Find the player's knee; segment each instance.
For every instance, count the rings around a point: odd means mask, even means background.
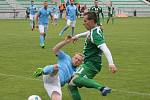
[[[69,85],[74,86],[76,86],[76,79],[80,76],[78,75],[74,75],[71,80],[70,79]]]
[[[51,100],[61,100],[61,94],[56,91],[53,91],[53,92],[51,96]]]
[[[44,34],[46,33],[42,32],[39,34],[44,36]]]

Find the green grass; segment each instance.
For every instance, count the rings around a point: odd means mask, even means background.
[[[109,24],[104,24],[104,32],[107,43],[113,55],[114,60],[118,68],[118,73],[114,74],[110,73],[107,67],[107,62],[104,56],[103,59],[103,66],[102,71],[94,78],[99,82],[104,84],[114,89],[112,93],[106,97],[102,97],[97,90],[91,89],[81,88],[80,91],[83,100],[150,100],[150,56],[149,58],[150,50],[150,18],[119,18],[115,20],[115,25]],[[66,35],[66,33],[64,37],[59,37],[58,34],[63,26],[65,25],[65,21],[63,19],[55,29],[50,23],[49,30],[46,42],[46,48],[42,50],[39,46],[39,32],[36,30],[32,32],[29,27],[29,22],[26,20],[0,20],[0,88],[0,100],[27,100],[27,97],[33,94],[36,94],[42,97],[43,100],[49,100],[49,98],[43,87],[42,78],[36,79],[32,79],[32,74],[36,67],[43,66],[56,63],[56,57],[52,52],[52,48],[55,44],[63,39]],[[75,44],[71,44],[63,48],[63,50],[72,55],[76,52],[81,52],[83,47],[84,42],[83,38]],[[82,19],[79,19],[77,22],[76,32],[81,32],[86,31],[82,24]],[[62,88],[63,94],[63,100],[71,100],[71,99],[66,86]],[[70,28],[67,32],[68,33],[70,32]]]

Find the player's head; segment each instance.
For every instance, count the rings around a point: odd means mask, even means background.
[[[57,6],[57,2],[55,2],[54,5]]]
[[[98,2],[99,4],[98,0],[95,0],[94,2],[95,6],[98,6]]]
[[[35,4],[34,3],[34,0],[31,0],[31,5]]]
[[[76,53],[72,58],[72,62],[73,66],[78,67],[81,63],[82,65],[82,63],[84,59],[84,55],[80,53]]]
[[[112,6],[112,1],[110,1],[110,6]]]
[[[74,0],[70,0],[71,5],[74,5]]]
[[[48,8],[48,1],[46,0],[43,2],[44,8]]]
[[[95,27],[96,25],[97,17],[95,12],[88,12],[84,13],[84,19],[82,20],[84,20],[83,24],[87,30],[89,30]]]

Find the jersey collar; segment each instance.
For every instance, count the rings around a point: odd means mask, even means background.
[[[98,28],[99,28],[101,27],[97,26],[92,29],[90,30],[92,31]]]

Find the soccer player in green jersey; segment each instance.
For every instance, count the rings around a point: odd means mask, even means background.
[[[103,10],[102,7],[98,6],[98,4],[99,3],[98,0],[96,0],[94,1],[94,6],[91,7],[90,10],[91,12],[95,12],[97,16],[97,25],[101,26],[102,29],[102,21],[104,20],[104,14],[103,14]],[[102,19],[100,19],[100,13],[102,17]],[[102,19],[103,19],[103,20]]]
[[[93,78],[100,72],[102,65],[102,54],[103,52],[106,57],[109,65],[109,70],[113,73],[114,73],[118,70],[117,69],[113,61],[113,59],[111,53],[106,44],[105,41],[103,34],[99,26],[98,27],[96,23],[97,19],[96,14],[93,12],[88,12],[84,14],[84,21],[83,23],[85,27],[88,31],[80,34],[78,34],[73,37],[72,36],[73,41],[74,41],[81,37],[87,37],[85,42],[84,49],[84,56],[85,56],[83,64],[78,68],[75,74],[71,80],[69,84],[70,84],[69,89],[72,95],[73,99],[74,100],[81,100],[81,97],[78,91],[78,86],[79,88],[82,87],[92,88],[96,89],[101,92],[102,96],[106,96],[107,94],[111,92],[111,89],[107,87],[102,84],[97,83]]]
[[[112,25],[114,22],[114,15],[115,13],[113,5],[112,7],[112,2],[110,2],[110,5],[108,7],[108,14],[107,25],[110,19],[112,19]]]

